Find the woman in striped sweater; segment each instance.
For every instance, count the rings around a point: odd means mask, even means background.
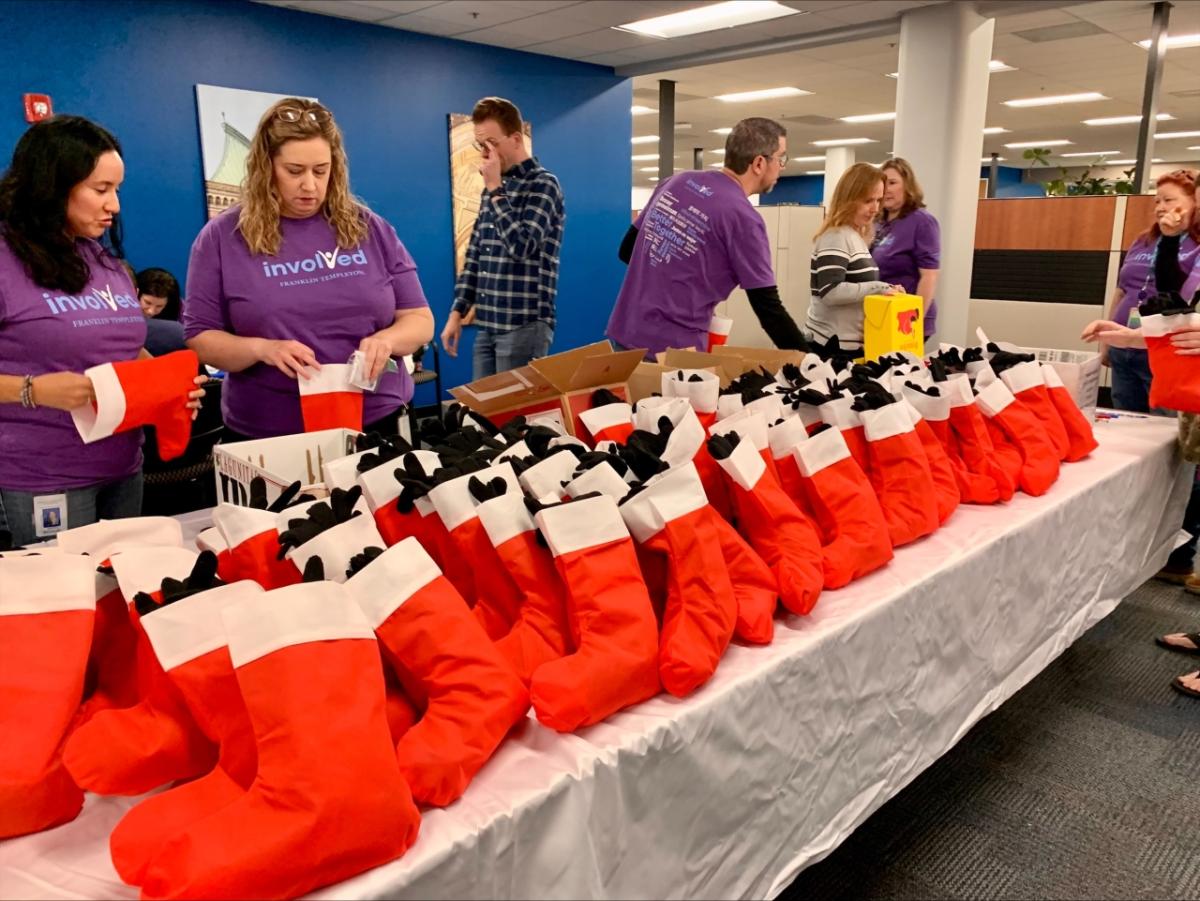
[[[903,289],[879,280],[877,267],[870,254],[869,246],[873,236],[873,223],[878,213],[884,190],[885,176],[880,169],[865,163],[856,163],[843,173],[835,189],[826,218],[815,236],[811,262],[811,301],[807,315],[806,328],[818,343],[827,343],[831,337],[838,337],[841,348],[856,351],[861,350],[863,343],[863,299],[869,295],[894,293]]]

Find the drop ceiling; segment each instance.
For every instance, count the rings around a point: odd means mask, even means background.
[[[701,5],[696,0],[278,0],[260,2],[396,28],[627,69],[654,72],[634,77],[634,102],[656,109],[658,79],[676,80],[676,168],[691,167],[694,147],[703,149],[705,164],[719,161],[724,138],[711,132],[752,114],[778,118],[788,126],[791,157],[821,155],[811,141],[863,136],[874,142],[859,147],[857,158],[878,163],[891,151],[892,122],[846,125],[838,117],[894,111],[897,80],[886,76],[898,70],[899,14],[940,0],[784,0],[802,13],[762,23],[664,41],[613,29],[615,25]],[[1060,152],[1119,151],[1118,159],[1135,155],[1137,124],[1097,127],[1080,124],[1086,118],[1139,114],[1147,53],[1134,42],[1150,37],[1152,3],[1139,0],[1008,2],[994,2],[996,21],[993,56],[1016,69],[991,74],[986,124],[1010,129],[1006,134],[983,136],[981,158],[996,150],[1011,165],[1028,165],[1020,151],[1003,148],[1007,142],[1071,140]],[[1160,92],[1160,110],[1176,117],[1159,131],[1200,131],[1200,47],[1169,50]],[[706,65],[666,70],[670,60],[689,55],[888,21],[881,36]],[[1006,99],[1099,91],[1107,101],[1014,110],[1001,104]],[[813,93],[783,100],[730,104],[711,99],[719,94],[791,85]],[[1193,163],[1200,158],[1200,138],[1157,141],[1153,155],[1168,162]],[[1170,25],[1171,34],[1200,34],[1200,1],[1175,2]],[[651,185],[655,160],[632,161],[634,185]],[[633,117],[634,136],[656,134],[657,114]],[[820,169],[820,161],[790,163],[789,175]],[[653,144],[632,147],[631,156],[655,152]],[[1055,163],[1076,166],[1087,159],[1055,158]]]

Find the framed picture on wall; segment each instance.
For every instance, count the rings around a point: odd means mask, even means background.
[[[289,96],[300,97],[304,95],[289,95],[197,84],[196,97],[208,219],[213,218],[239,202],[252,137],[262,116],[271,105]],[[315,102],[316,98],[304,98]]]
[[[483,189],[483,180],[478,170],[481,160],[481,155],[474,143],[474,127],[470,115],[450,113],[449,118],[449,151],[452,199],[452,219],[455,254],[455,276],[459,274],[464,266],[466,250],[479,212],[480,197]],[[526,148],[532,155],[532,123],[525,121],[523,125]]]

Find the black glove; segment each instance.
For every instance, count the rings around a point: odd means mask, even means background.
[[[266,497],[266,484],[263,478],[257,475],[250,481],[249,507],[274,513],[278,513],[290,506],[316,499],[312,494],[299,494],[301,482],[297,480],[290,484],[272,504],[268,505]]]
[[[353,508],[361,496],[362,487],[357,485],[347,490],[334,488],[328,500],[311,506],[305,518],[289,519],[288,524],[289,528],[279,535],[279,546],[278,559],[284,559],[288,551],[306,543],[321,533],[362,514]]]
[[[302,578],[302,583],[308,583],[325,581],[325,573],[323,560],[318,556],[312,556],[308,560],[303,571]]]
[[[524,438],[525,443],[533,457],[539,460],[544,459],[550,454],[550,442],[562,436],[554,430],[544,426],[534,426],[529,429]]]
[[[593,392],[590,399],[590,404],[591,408],[599,407],[615,403],[624,403],[625,401],[616,395],[611,390],[604,388],[600,388]],[[678,374],[682,377],[682,372]]]
[[[512,445],[523,439],[530,428],[524,415],[518,415],[506,423],[499,431],[499,437],[503,438],[506,446]]]
[[[199,593],[224,585],[216,576],[217,568],[217,557],[213,552],[205,550],[199,554],[190,574],[182,581],[165,577],[161,582],[162,604],[157,604],[150,595],[144,592],[136,593],[134,599],[135,608],[140,616],[146,616],[170,604]]]
[[[928,362],[928,370],[934,382],[943,382],[948,381],[948,374],[946,365],[938,358],[931,358]]]
[[[468,485],[471,494],[479,504],[502,496],[507,492],[508,484],[504,478],[497,476],[485,482],[473,475],[469,480]]]
[[[963,349],[962,358],[964,365],[971,363],[978,363],[985,362],[984,352],[984,348],[979,346],[974,346]]]
[[[411,446],[401,438],[395,443],[384,441],[378,445],[373,453],[365,453],[359,460],[356,468],[358,473],[365,473],[412,451]]]
[[[718,434],[708,437],[707,446],[710,454],[716,460],[728,459],[740,442],[740,436],[734,432],[726,434]]]
[[[351,557],[350,563],[346,573],[347,578],[351,578],[367,566],[384,553],[384,549],[376,546],[371,546],[364,549],[362,552]]]
[[[8,530],[0,529],[0,552],[24,550],[24,547],[14,546],[12,533]]]
[[[800,367],[795,364],[788,363],[781,366],[781,372],[783,376],[790,384],[794,388],[802,388],[808,385],[809,381],[801,372]]]
[[[954,347],[952,348],[946,348],[930,358],[931,368],[934,361],[938,362],[946,372],[965,372],[965,362],[959,348]]]
[[[851,406],[852,410],[859,412],[870,410],[882,409],[897,402],[893,394],[877,382],[868,381],[864,391],[856,396]]]
[[[926,387],[911,381],[905,381],[904,386],[927,396],[936,398],[941,396],[940,389],[933,385]]]
[[[1034,354],[1025,354],[1000,351],[996,351],[989,362],[992,369],[997,375],[1021,363],[1034,361],[1036,358]]]
[[[580,456],[573,478],[577,478],[589,470],[603,463],[610,465],[623,478],[629,469],[624,459],[617,454],[600,451],[588,451]]]
[[[435,483],[432,477],[427,474],[417,458],[412,454],[406,454],[401,460],[402,466],[394,470],[394,476],[403,488],[396,500],[396,507],[399,512],[407,514],[413,510],[415,501],[428,495]]]

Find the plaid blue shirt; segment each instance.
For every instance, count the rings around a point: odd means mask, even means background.
[[[531,158],[505,172],[499,197],[482,192],[480,211],[466,252],[465,263],[457,282],[452,310],[464,315],[471,306],[476,308],[476,324],[492,331],[509,332],[538,319],[554,327],[559,258],[565,214],[561,188],[556,177]]]

